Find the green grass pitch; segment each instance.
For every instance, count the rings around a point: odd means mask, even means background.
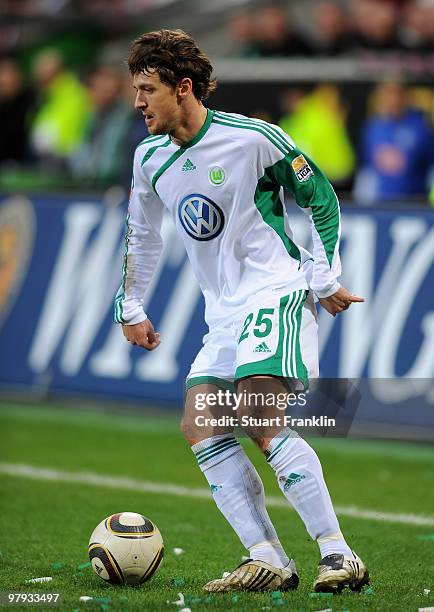
[[[0,592],[56,592],[63,596],[62,610],[154,610],[177,611],[178,592],[185,594],[186,606],[193,611],[218,610],[251,611],[279,608],[302,612],[333,608],[333,612],[368,610],[385,612],[410,611],[434,605],[434,450],[428,447],[402,443],[347,440],[311,440],[322,461],[333,500],[338,507],[389,513],[397,517],[396,522],[357,518],[344,511],[339,518],[348,541],[366,562],[371,572],[372,588],[359,595],[348,592],[338,596],[312,596],[312,585],[318,560],[317,546],[310,539],[296,514],[287,507],[270,507],[269,512],[287,551],[296,561],[301,581],[298,592],[284,593],[282,599],[271,594],[240,593],[208,596],[201,590],[204,583],[237,565],[245,552],[237,538],[209,498],[197,499],[163,492],[153,493],[112,486],[50,480],[5,474],[7,466],[19,464],[71,473],[91,472],[95,474],[206,490],[206,483],[178,429],[177,418],[111,414],[99,411],[69,410],[55,406],[26,407],[3,402],[0,407]],[[86,564],[88,538],[97,523],[110,514],[122,511],[135,511],[150,517],[159,527],[165,541],[166,554],[162,566],[152,580],[138,588],[110,586],[99,579]],[[246,440],[245,447],[263,478],[267,495],[284,499],[277,487],[273,474],[258,451]],[[26,585],[27,578],[53,576],[50,584]],[[409,523],[408,514],[432,518],[426,525]],[[102,599],[87,603],[78,602],[82,594]],[[174,547],[184,548],[184,553],[177,557],[173,552]],[[16,606],[7,609],[30,609]]]

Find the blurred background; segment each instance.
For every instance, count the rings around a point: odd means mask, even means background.
[[[113,299],[121,281],[127,204],[134,147],[147,136],[143,119],[133,111],[133,90],[125,62],[133,39],[149,29],[181,27],[193,35],[212,59],[219,85],[208,106],[277,122],[328,175],[340,199],[343,218],[341,244],[342,284],[366,300],[335,319],[320,308],[320,361],[322,392],[312,410],[337,420],[337,427],[302,430],[319,453],[342,528],[372,571],[374,589],[358,601],[342,594],[342,609],[410,610],[434,605],[433,561],[434,425],[434,0],[167,0],[0,0],[0,512],[11,518],[1,540],[0,590],[27,591],[30,577],[54,576],[46,589],[63,593],[68,609],[78,609],[81,594],[111,596],[113,610],[160,609],[178,597],[178,590],[200,594],[204,576],[215,577],[239,563],[243,551],[213,504],[178,426],[183,401],[184,379],[206,333],[201,294],[170,218],[163,219],[163,253],[143,303],[163,342],[151,354],[127,343],[113,319]],[[143,591],[102,587],[85,562],[88,536],[104,516],[126,510],[139,512],[154,519],[164,535],[167,554],[161,571]],[[272,471],[264,469],[263,456],[247,441],[242,441],[264,480],[271,514],[282,540],[297,560],[303,579],[296,608],[313,611],[326,606],[309,594],[315,570],[315,551],[300,521],[283,505]],[[296,242],[310,248],[310,223],[288,195],[287,208]],[[278,605],[264,595],[257,607]],[[225,610],[243,607],[225,599]],[[173,546],[185,551],[179,558]]]
[[[344,217],[342,241],[343,282],[367,299],[365,305],[333,320],[321,312],[321,364],[323,377],[402,379],[390,401],[377,389],[374,394],[381,403],[421,397],[425,407],[432,404],[434,365],[433,283],[434,279],[434,0],[286,0],[279,3],[255,0],[0,0],[0,385],[6,393],[18,389],[33,397],[71,394],[180,407],[184,377],[206,330],[202,321],[203,301],[170,221],[164,223],[165,250],[144,304],[164,340],[159,350],[148,355],[124,342],[119,328],[112,324],[112,298],[120,282],[125,214],[134,148],[147,134],[143,119],[133,111],[133,90],[125,63],[131,41],[145,30],[180,27],[192,34],[214,63],[219,86],[209,101],[209,107],[261,118],[279,124],[326,173],[340,197]],[[309,248],[309,226],[288,198],[288,208],[298,241]]]
[[[2,136],[0,154],[0,186],[5,189],[44,188],[92,189],[117,184],[125,186],[129,180],[132,154],[137,143],[146,136],[145,127],[132,108],[133,90],[124,64],[132,39],[149,29],[180,27],[192,34],[214,61],[220,86],[209,106],[259,117],[281,125],[305,151],[313,157],[340,191],[360,205],[401,200],[424,205],[434,201],[432,193],[434,157],[432,124],[434,113],[434,2],[430,0],[315,0],[274,2],[255,0],[98,0],[90,3],[77,0],[0,0],[0,124]]]

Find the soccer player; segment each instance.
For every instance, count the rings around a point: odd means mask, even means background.
[[[202,104],[215,87],[211,63],[192,38],[181,30],[163,30],[144,34],[133,43],[128,62],[136,94],[135,107],[143,114],[150,136],[138,145],[135,155],[122,284],[115,300],[115,321],[122,324],[123,333],[130,343],[154,351],[161,342],[142,306],[144,296],[163,247],[160,231],[164,209],[168,209],[183,241],[206,302],[205,318],[210,329],[187,377],[185,411],[181,428],[210,486],[216,504],[248,550],[249,558],[225,578],[212,580],[203,587],[207,591],[296,589],[299,581],[294,561],[288,557],[266,512],[263,487],[260,477],[235,437],[232,427],[207,425],[204,419],[197,423],[197,400],[236,386],[238,397],[273,392],[275,397],[299,386],[306,387],[309,378],[318,376],[317,314],[313,294],[333,317],[355,302],[363,302],[337,282],[341,271],[338,250],[340,230],[339,207],[335,193],[324,175],[295,145],[281,129],[264,121],[208,109]],[[367,568],[343,538],[315,451],[297,433],[278,425],[262,428],[247,424],[246,431],[263,452],[288,502],[292,504],[320,549],[319,573],[314,585],[316,591],[360,590],[369,581]],[[293,194],[299,206],[309,213],[312,224],[313,255],[294,243],[284,203],[283,187]],[[277,413],[277,406],[255,405],[243,400],[236,416],[269,416]],[[203,418],[220,414],[210,403],[200,413]]]

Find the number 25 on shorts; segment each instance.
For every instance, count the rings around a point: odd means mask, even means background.
[[[250,333],[253,332],[253,335],[258,338],[263,338],[269,335],[272,331],[273,321],[271,317],[274,313],[275,308],[261,308],[258,312],[253,328],[251,326],[254,319],[254,313],[249,313],[246,318],[243,325],[243,329],[238,342],[239,344],[244,340],[248,338]]]

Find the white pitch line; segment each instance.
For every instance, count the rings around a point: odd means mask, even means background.
[[[109,476],[88,472],[70,472],[48,468],[43,468],[22,464],[0,463],[0,473],[11,476],[16,476],[46,481],[85,484],[96,486],[130,490],[151,493],[210,500],[211,496],[209,490],[182,486],[166,483],[161,483],[146,481],[140,481],[130,478]],[[395,513],[361,509],[354,506],[335,506],[336,513],[341,516],[345,516],[382,522],[398,523],[421,526],[434,526],[434,517],[403,513]],[[288,502],[282,498],[267,496],[267,506],[281,508],[292,509]]]

